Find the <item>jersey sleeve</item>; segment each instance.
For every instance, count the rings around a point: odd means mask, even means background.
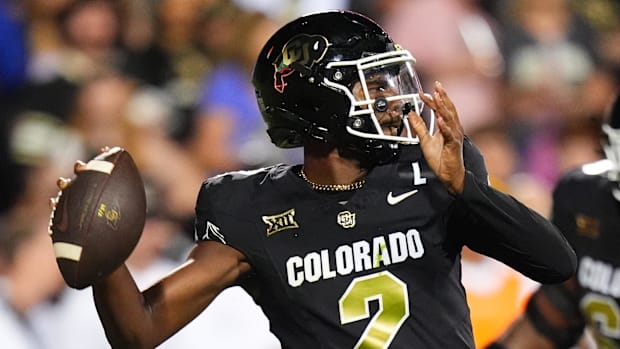
[[[261,244],[257,241],[256,227],[243,213],[248,211],[251,204],[248,197],[248,185],[250,180],[237,178],[233,175],[222,175],[207,180],[203,184],[197,197],[194,237],[196,242],[207,241],[214,241],[225,244],[240,251],[247,256]]]
[[[576,257],[573,250],[557,228],[549,221],[511,196],[493,188],[489,185],[482,156],[474,144],[467,140],[464,151],[466,166],[464,189],[455,202],[453,214],[449,222],[449,228],[452,234],[458,235],[462,242],[473,250],[499,260],[534,280],[543,283],[556,283],[564,281],[574,274],[576,267]]]
[[[219,227],[221,225],[220,220],[225,220],[219,216],[216,207],[217,198],[219,194],[218,186],[222,179],[209,179],[204,182],[199,192],[196,207],[196,212],[194,232],[194,238],[196,242],[203,241],[216,241],[226,244],[226,237]]]

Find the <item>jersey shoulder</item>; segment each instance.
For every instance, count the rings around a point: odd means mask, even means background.
[[[572,169],[565,173],[558,181],[554,189],[554,197],[557,201],[570,195],[574,199],[576,195],[582,195],[586,196],[590,195],[594,192],[599,192],[606,189],[610,181],[608,176],[613,164],[608,160],[599,160]]]
[[[291,166],[281,164],[254,170],[226,172],[209,178],[203,182],[200,191],[198,204],[202,203],[200,198],[211,201],[217,201],[218,205],[235,204],[239,203],[238,199],[249,199],[254,192],[267,182],[276,180],[281,177],[289,170]]]
[[[279,179],[284,177],[291,166],[283,165],[272,166],[250,171],[237,171],[224,173],[207,179],[201,186],[198,196],[196,206],[195,239],[200,240],[216,237],[223,242],[223,236],[226,231],[231,232],[240,229],[225,229],[229,227],[242,227],[256,210],[256,206],[260,206],[262,202],[257,202],[258,197],[271,197],[268,191],[275,191],[278,186]],[[210,231],[221,230],[221,234],[205,234]],[[261,190],[261,195],[255,195]]]
[[[617,215],[618,203],[612,192],[617,188],[617,184],[609,179],[609,171],[612,165],[606,160],[586,164],[573,169],[567,172],[561,177],[553,191],[553,206],[551,218],[554,223],[564,234],[572,245],[576,248],[578,255],[594,251],[598,253],[610,246],[617,246],[617,227],[620,222]]]

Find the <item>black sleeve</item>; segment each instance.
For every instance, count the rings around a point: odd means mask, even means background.
[[[460,235],[462,242],[473,250],[499,260],[530,278],[541,283],[558,283],[564,281],[573,275],[576,269],[576,255],[564,237],[552,223],[511,196],[496,190],[467,170],[465,176],[464,191],[458,197],[455,203],[455,211],[449,223],[451,232]]]

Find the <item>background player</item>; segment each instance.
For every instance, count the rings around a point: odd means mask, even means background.
[[[575,249],[579,260],[577,274],[563,284],[541,286],[529,301],[525,314],[517,320],[491,348],[566,348],[576,344],[587,326],[598,348],[620,348],[620,255],[618,249],[620,236],[617,232],[620,221],[618,201],[620,201],[620,99],[617,94],[611,103],[602,126],[603,144],[606,159],[585,165],[568,172],[555,187],[552,219]]]
[[[519,202],[488,186],[482,156],[464,135],[454,106],[442,86],[437,82],[432,97],[422,94],[411,54],[397,46],[379,26],[367,18],[351,12],[322,12],[302,17],[282,27],[265,45],[254,68],[254,85],[272,142],[282,148],[304,146],[304,165],[280,165],[249,172],[233,172],[210,178],[201,188],[196,208],[196,238],[199,242],[182,267],[141,293],[124,265],[93,286],[94,299],[107,336],[113,347],[155,347],[194,318],[225,288],[240,283],[264,309],[273,332],[285,348],[413,347],[420,348],[474,347],[467,305],[460,279],[460,250],[464,245],[506,263],[541,283],[565,281],[575,269],[575,254],[552,224]]]

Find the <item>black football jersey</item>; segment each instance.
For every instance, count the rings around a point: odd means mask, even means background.
[[[620,348],[620,204],[611,193],[618,188],[618,183],[608,180],[608,171],[611,165],[610,161],[604,160],[583,166],[570,172],[561,179],[554,192],[554,204],[552,220],[564,234],[573,247],[578,257],[578,269],[575,277],[580,288],[579,297],[579,307],[595,338],[601,348]]]
[[[476,238],[468,238],[486,230],[486,223],[475,225],[476,219],[455,212],[458,199],[448,193],[421,156],[419,147],[411,146],[404,149],[398,161],[373,168],[363,188],[347,193],[315,192],[299,175],[299,166],[279,165],[254,171],[227,173],[207,180],[202,187],[197,204],[196,239],[218,241],[241,251],[252,266],[252,274],[240,281],[270,319],[271,330],[280,340],[284,348],[475,348],[464,289],[461,283],[460,252],[463,245],[470,242],[484,251],[493,251],[492,242],[502,234],[480,235]],[[464,154],[467,169],[466,186],[485,186],[488,179],[482,157],[473,145],[466,141]],[[523,245],[536,245],[526,239],[527,231],[517,235],[523,242],[495,244],[520,255]],[[527,227],[529,220],[516,217],[511,224],[518,228]],[[522,264],[529,258],[523,253]],[[537,269],[544,263],[536,261]],[[506,254],[498,251],[500,258]]]

